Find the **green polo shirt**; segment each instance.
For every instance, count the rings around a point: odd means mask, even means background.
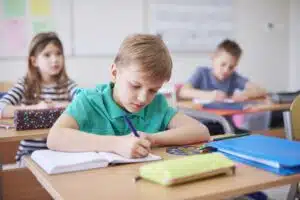
[[[76,120],[80,130],[85,132],[102,135],[128,135],[131,131],[127,124],[124,120],[125,110],[120,107],[113,99],[112,96],[113,84],[101,84],[103,85],[98,85],[93,89],[78,89],[76,95],[71,104],[70,103],[65,112]],[[169,107],[165,98],[162,94],[157,94],[151,103],[137,113],[127,113],[127,115],[137,130],[148,133],[155,133],[161,131],[166,130],[170,121],[177,112],[171,107]]]

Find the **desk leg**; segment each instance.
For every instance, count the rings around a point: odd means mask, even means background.
[[[292,184],[290,188],[288,193],[287,200],[295,200],[300,198],[299,187],[298,183],[294,183],[296,184]]]
[[[3,172],[1,160],[0,161],[0,200],[3,200],[3,182],[2,178]]]
[[[293,140],[294,139],[292,131],[291,116],[291,115],[289,111],[287,111],[283,112],[283,114],[284,126],[286,138],[289,140]]]

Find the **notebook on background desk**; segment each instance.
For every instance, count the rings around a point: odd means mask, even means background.
[[[210,109],[227,110],[244,110],[247,105],[252,104],[254,103],[252,102],[236,102],[231,99],[226,99],[223,101],[215,101],[207,100],[197,99],[193,99],[193,102],[197,104],[201,104],[203,109]]]

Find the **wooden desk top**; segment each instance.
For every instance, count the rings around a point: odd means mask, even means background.
[[[15,141],[20,141],[26,139],[40,138],[47,137],[49,130],[49,129],[28,130],[26,131],[17,131],[14,129],[9,129],[7,130],[3,128],[1,128],[0,131],[0,142]]]
[[[8,129],[2,128],[0,128],[0,142],[16,141],[20,141],[24,139],[29,139],[36,138],[47,137],[49,130],[50,129],[43,129],[31,130],[21,131],[17,131],[13,128]],[[13,124],[12,120],[7,120],[0,120],[0,124],[2,122],[9,123]]]
[[[248,109],[242,110],[230,110],[208,109],[204,109],[201,104],[198,104],[188,100],[189,101],[181,101],[177,102],[177,107],[185,108],[189,108],[197,110],[202,110],[208,112],[212,112],[216,114],[224,116],[226,115],[243,114],[248,113],[252,113],[266,111],[274,111],[285,110],[289,110],[290,106],[290,104],[280,104],[272,103],[270,100],[266,99],[267,100],[263,100],[259,101],[259,103],[252,106]]]
[[[53,198],[59,200],[84,199],[92,200],[105,199],[116,200],[114,199],[133,200],[137,199],[150,200],[197,199],[221,199],[238,196],[244,194],[256,191],[298,182],[300,179],[300,174],[291,176],[279,176],[265,171],[241,164],[237,163],[236,175],[232,176],[221,176],[213,178],[184,184],[171,187],[166,187],[143,180],[136,182],[133,180],[137,173],[139,168],[143,163],[120,165],[97,169],[79,172],[56,175],[48,175],[32,161],[30,157],[26,157],[25,162],[27,166]],[[165,148],[153,149],[154,154],[160,155],[165,159],[177,157],[173,155],[169,155],[165,152]]]

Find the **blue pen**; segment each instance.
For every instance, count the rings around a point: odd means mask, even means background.
[[[138,135],[137,131],[130,120],[125,114],[124,116],[125,122],[126,122],[133,133],[136,137],[139,137],[139,133]]]

